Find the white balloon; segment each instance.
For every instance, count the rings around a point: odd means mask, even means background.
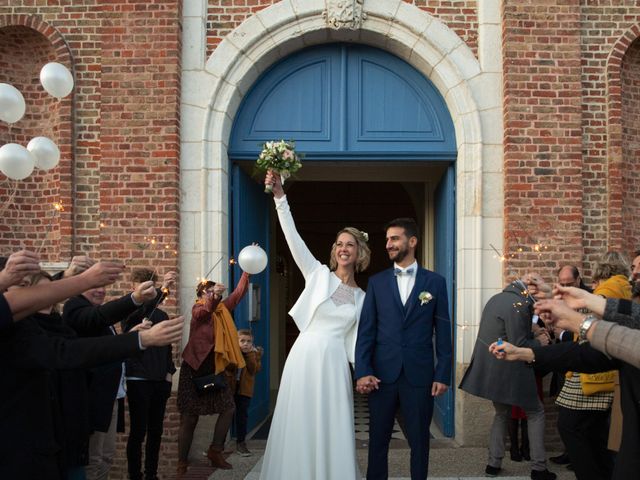
[[[11,85],[4,83],[0,83],[0,120],[4,121],[11,124],[20,120],[24,115],[26,106],[24,98],[20,91]]]
[[[53,141],[46,137],[36,137],[30,140],[26,148],[33,156],[35,160],[35,166],[43,170],[50,170],[58,165],[60,158],[60,151],[56,144]]]
[[[62,64],[55,62],[49,62],[40,70],[40,81],[46,91],[51,95],[59,99],[65,97],[70,94],[74,86],[73,78],[70,71]]]
[[[238,256],[238,263],[243,271],[253,275],[261,272],[266,268],[268,259],[265,251],[260,247],[256,245],[251,245],[242,249]]]
[[[18,144],[10,143],[0,147],[0,171],[12,180],[21,180],[27,178],[33,171],[35,164],[35,160],[32,154],[25,148]]]

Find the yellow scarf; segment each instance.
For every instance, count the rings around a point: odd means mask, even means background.
[[[229,311],[221,301],[213,314],[215,339],[214,346],[214,373],[217,374],[224,372],[228,367],[235,368],[243,368],[246,366],[245,361],[239,346],[238,334],[232,317]]]

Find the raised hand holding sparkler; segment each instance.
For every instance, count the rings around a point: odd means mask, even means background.
[[[150,312],[144,318],[142,323],[149,326],[153,325],[152,318],[153,314],[162,302],[167,298],[170,293],[170,288],[175,287],[177,275],[175,271],[170,271],[165,273],[159,295],[156,292],[157,300]]]
[[[70,277],[81,273],[89,268],[95,264],[95,260],[86,255],[80,255],[76,256],[73,256],[69,265],[67,269],[63,273],[64,278]]]
[[[0,289],[4,290],[11,286],[20,282],[25,276],[35,274],[40,272],[39,258],[36,253],[25,250],[21,250],[10,255],[7,260],[4,268],[0,272]]]

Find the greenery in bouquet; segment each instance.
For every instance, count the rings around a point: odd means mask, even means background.
[[[301,156],[295,152],[295,142],[282,140],[280,141],[272,141],[264,143],[260,154],[256,162],[257,168],[263,171],[271,170],[279,174],[283,184],[287,178],[298,171],[302,167]],[[270,192],[269,185],[265,191]]]

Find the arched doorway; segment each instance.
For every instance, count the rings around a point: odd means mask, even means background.
[[[260,283],[260,321],[251,322],[257,341],[267,347],[265,371],[274,370],[275,385],[286,350],[286,322],[282,322],[294,289],[291,285],[278,279],[286,259],[276,253],[280,244],[274,234],[271,199],[261,193],[261,186],[250,178],[251,169],[262,142],[282,138],[295,140],[297,149],[305,154],[304,166],[291,190],[293,196],[297,188],[309,202],[309,192],[321,181],[328,182],[321,191],[323,198],[339,197],[342,191],[363,193],[350,201],[351,205],[363,212],[375,211],[375,200],[366,200],[368,194],[380,201],[379,189],[384,186],[398,193],[387,202],[399,214],[389,215],[379,211],[378,232],[372,232],[383,239],[382,225],[392,217],[399,216],[402,203],[415,214],[423,232],[422,264],[447,276],[451,301],[454,288],[455,217],[454,164],[457,153],[453,123],[443,99],[431,82],[406,62],[381,50],[355,44],[332,44],[306,49],[281,60],[261,76],[244,98],[233,125],[228,153],[232,175],[231,207],[232,229],[230,242],[234,251],[253,241],[258,241],[270,250],[272,270],[253,280]],[[254,422],[265,415],[269,402],[269,384],[263,373],[262,380],[258,382],[250,416]],[[447,398],[439,400],[435,417],[446,435],[453,436],[453,390]],[[313,214],[320,218],[326,218],[331,207],[320,208],[321,200],[311,201]],[[242,304],[236,314],[239,325],[243,327],[250,317]],[[382,249],[376,256],[385,257]],[[325,242],[328,248],[333,238]]]

